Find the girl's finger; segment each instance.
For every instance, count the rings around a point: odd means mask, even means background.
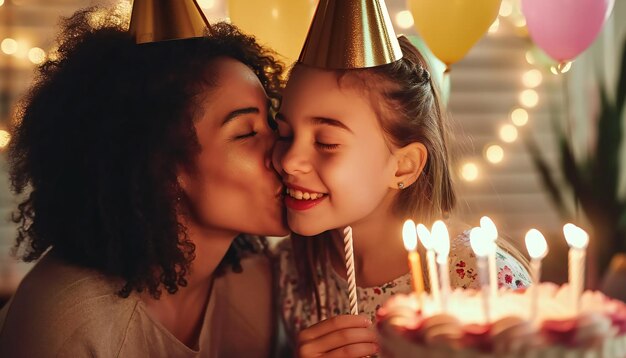
[[[350,328],[332,332],[328,334],[300,345],[299,344],[298,352],[300,357],[312,357],[334,351],[346,346],[362,344],[376,344],[377,340],[376,332],[369,328]]]
[[[336,331],[349,328],[366,328],[371,326],[371,321],[364,316],[350,315],[340,315],[320,322],[312,326],[301,331],[298,336],[298,340],[300,344],[304,343]]]

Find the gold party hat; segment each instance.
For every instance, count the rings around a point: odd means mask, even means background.
[[[129,30],[131,34],[135,39],[136,44],[199,37],[205,36],[209,31],[210,27],[208,22],[201,9],[196,2],[196,0],[134,0]]]
[[[320,0],[305,43],[298,62],[303,64],[326,69],[351,69],[372,67],[392,63],[402,58],[402,53],[391,22],[384,0]]]

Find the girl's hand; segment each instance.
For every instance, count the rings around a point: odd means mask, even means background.
[[[322,357],[334,358],[337,357],[363,357],[376,354],[378,351],[377,339],[375,331],[371,328],[372,324],[370,320],[362,316],[350,315],[340,315],[320,322],[312,326],[301,331],[298,336],[298,345],[297,352],[299,358]]]

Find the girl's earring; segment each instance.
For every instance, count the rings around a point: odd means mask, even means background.
[[[398,184],[397,184],[399,189],[401,190],[405,188],[405,186],[403,182],[398,182]]]

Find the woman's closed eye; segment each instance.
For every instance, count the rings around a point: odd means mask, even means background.
[[[257,135],[259,133],[255,131],[251,131],[249,132],[244,134],[238,135],[233,138],[236,140],[241,140],[253,137]]]

